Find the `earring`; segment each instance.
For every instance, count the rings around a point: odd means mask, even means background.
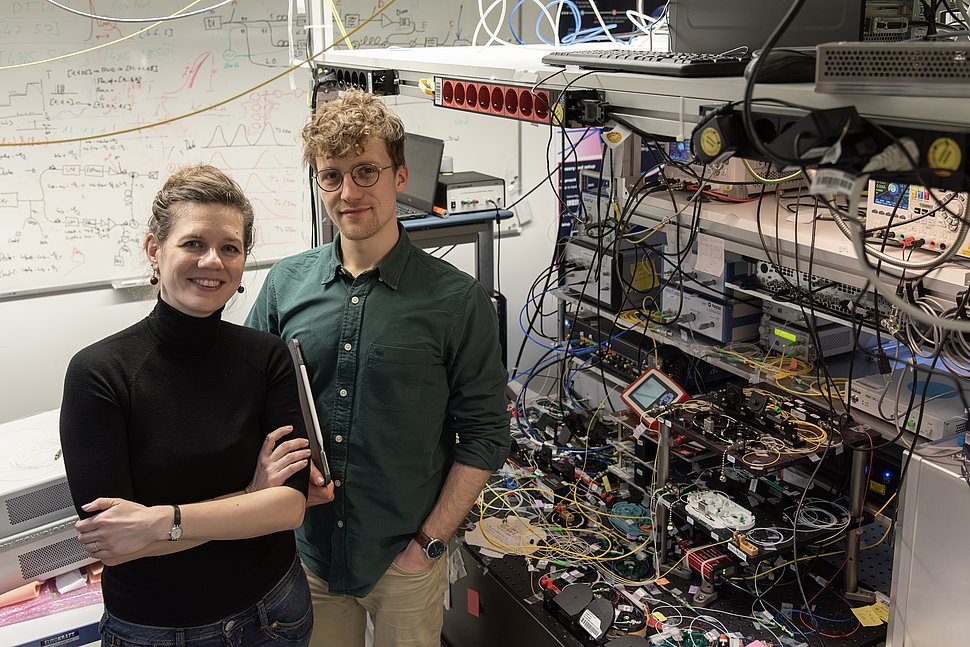
[[[237,293],[241,294],[245,292],[245,288],[241,283],[237,288]]]
[[[153,273],[149,280],[149,283],[154,286],[158,284],[159,282],[158,272],[157,268],[153,268]]]

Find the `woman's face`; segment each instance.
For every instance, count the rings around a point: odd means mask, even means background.
[[[185,202],[177,205],[174,210],[176,214],[168,236],[164,241],[158,241],[152,233],[145,240],[145,249],[153,267],[157,269],[161,298],[169,305],[188,315],[199,317],[207,317],[224,306],[240,284],[246,257],[243,239],[243,217],[238,209],[226,205]]]

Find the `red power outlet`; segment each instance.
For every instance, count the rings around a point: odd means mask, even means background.
[[[536,90],[526,87],[452,79],[438,78],[435,85],[436,89],[434,103],[438,106],[465,111],[487,114],[523,121],[543,123],[550,124],[551,107],[551,96],[548,90]]]

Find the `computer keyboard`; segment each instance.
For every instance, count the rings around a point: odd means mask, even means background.
[[[584,68],[668,76],[697,77],[742,76],[746,66],[751,59],[750,54],[715,54],[663,52],[620,48],[612,49],[582,50],[563,49],[551,52],[542,57],[542,63],[555,66],[575,65]]]

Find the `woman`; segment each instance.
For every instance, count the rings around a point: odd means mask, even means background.
[[[169,178],[156,196],[144,245],[160,295],[148,318],[81,351],[72,359],[66,376],[60,423],[61,442],[70,488],[81,519],[76,526],[85,549],[106,565],[102,585],[106,611],[101,626],[103,645],[166,645],[207,646],[305,645],[313,628],[309,589],[295,552],[294,529],[302,524],[309,475],[305,433],[299,406],[295,373],[286,347],[280,338],[220,320],[223,307],[240,286],[245,260],[253,244],[253,208],[233,180],[214,167],[202,165],[184,168]],[[273,446],[288,432],[295,438]],[[261,476],[253,476],[259,458]]]

